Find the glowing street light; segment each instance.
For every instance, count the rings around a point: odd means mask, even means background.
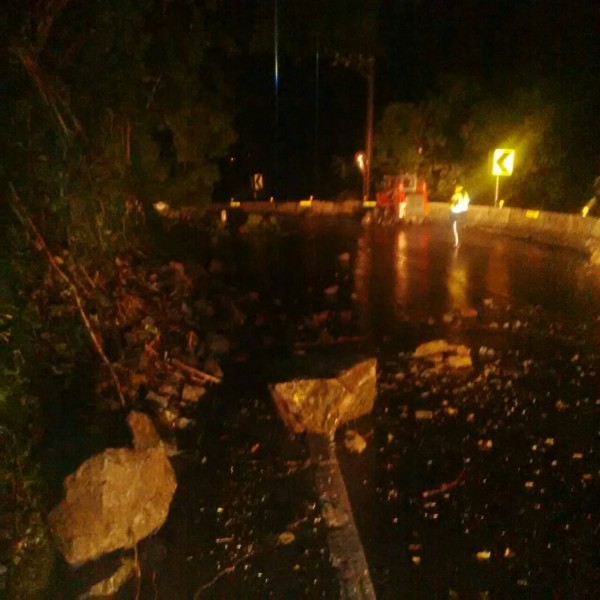
[[[355,163],[360,171],[364,175],[366,167],[366,156],[364,152],[357,152],[355,156]]]
[[[363,201],[369,201],[371,174],[371,167],[373,151],[373,131],[374,109],[374,100],[375,60],[373,56],[361,54],[355,54],[345,57],[339,54],[336,54],[334,65],[339,65],[356,68],[366,79],[367,83],[367,104],[366,127],[364,162],[364,168],[360,170],[363,174]]]
[[[170,209],[170,205],[163,201],[159,201],[153,204],[155,210],[160,214],[166,214]]]

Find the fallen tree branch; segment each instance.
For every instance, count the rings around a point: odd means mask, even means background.
[[[76,303],[81,318],[96,351],[108,369],[115,386],[122,408],[126,406],[125,398],[117,375],[113,365],[106,355],[103,349],[96,333],[86,312],[80,295],[76,285],[58,264],[37,227],[28,214],[26,209],[11,182],[9,183],[13,196],[14,201],[13,210],[18,218],[24,226],[29,227],[36,237],[36,242],[41,249],[45,252],[50,265],[53,269],[65,283],[72,293]]]
[[[40,71],[37,59],[33,56],[31,51],[19,47],[15,47],[11,49],[17,57],[35,85],[44,103],[50,108],[63,132],[67,138],[72,138],[73,132],[67,122],[67,115],[72,123],[74,130],[83,135],[83,131],[77,119],[70,110],[67,103],[61,96],[57,90],[55,85],[46,79]]]
[[[192,367],[178,360],[178,359],[173,358],[170,360],[171,366],[186,372],[194,378],[199,379],[201,383],[211,382],[214,383],[221,383],[221,379]]]
[[[199,600],[201,594],[206,590],[211,587],[222,577],[235,571],[237,566],[241,563],[247,560],[252,557],[255,553],[253,548],[251,545],[249,550],[246,554],[239,558],[234,561],[233,564],[219,572],[213,579],[196,590],[193,596],[194,600]]]
[[[365,341],[367,336],[359,335],[357,336],[342,336],[334,338],[330,340],[323,341],[309,342],[302,342],[302,341],[294,343],[294,348],[300,350],[310,348],[325,346],[332,346],[346,344],[356,343]]]
[[[81,265],[77,265],[78,270],[82,273],[85,279],[93,290],[96,290],[98,286],[97,286],[96,282],[93,281],[85,268]]]
[[[288,524],[285,528],[287,530],[294,529],[303,524],[309,521],[308,517],[305,517]]]
[[[446,492],[451,489],[457,486],[465,475],[465,468],[459,474],[456,479],[448,483],[443,483],[440,487],[431,490],[427,490],[422,493],[422,498],[427,498]]]
[[[71,0],[47,0],[43,2],[38,2],[35,8],[31,11],[30,15],[35,35],[32,44],[32,51],[37,58],[45,48],[50,32],[59,13],[65,9]]]

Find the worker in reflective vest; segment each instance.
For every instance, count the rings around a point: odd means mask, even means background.
[[[600,176],[595,178],[594,185],[594,195],[586,204],[581,211],[582,216],[585,217],[596,207],[598,203],[598,199],[600,198]]]
[[[452,225],[454,235],[455,247],[460,246],[459,237],[459,227],[461,227],[465,220],[470,200],[468,194],[462,185],[456,185],[454,193],[450,201],[450,221]]]

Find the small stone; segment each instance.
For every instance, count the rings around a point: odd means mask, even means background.
[[[231,348],[231,344],[228,338],[222,334],[216,333],[212,333],[207,336],[207,342],[209,349],[212,354],[220,356],[225,355],[229,353]]]
[[[175,385],[169,384],[162,384],[159,388],[158,392],[162,396],[174,397],[178,396],[178,389]]]
[[[278,537],[278,543],[282,545],[288,545],[294,542],[295,540],[295,535],[288,531],[286,531],[281,533]]]
[[[432,419],[434,414],[433,411],[429,410],[416,410],[415,413],[415,419],[418,420],[430,420]]]
[[[133,445],[136,450],[144,450],[150,448],[161,447],[161,439],[152,421],[149,416],[138,411],[131,411],[127,417],[127,422],[133,437]]]
[[[345,435],[344,444],[348,451],[360,454],[364,451],[367,445],[365,439],[357,432],[353,430],[348,430]]]
[[[329,528],[342,528],[346,526],[349,521],[349,517],[345,510],[341,508],[332,506],[329,502],[323,508],[322,515]]]
[[[186,402],[198,402],[206,392],[206,390],[204,387],[186,384],[183,389],[181,399]]]
[[[178,414],[172,410],[166,409],[161,409],[158,414],[163,425],[169,428],[174,427]]]
[[[162,408],[166,408],[169,403],[169,398],[165,396],[161,395],[157,393],[150,389],[146,395],[146,400],[152,402],[153,402]]]
[[[489,440],[479,440],[478,442],[478,446],[481,451],[491,450],[493,446],[493,444],[492,440],[487,439]]]
[[[457,355],[455,356],[449,356],[447,360],[448,366],[455,369],[468,368],[472,368],[472,361],[470,355]]]

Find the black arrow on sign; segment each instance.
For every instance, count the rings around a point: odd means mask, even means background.
[[[497,167],[505,173],[509,173],[509,168],[504,164],[507,159],[514,153],[511,152],[504,152],[496,161],[496,163]]]

